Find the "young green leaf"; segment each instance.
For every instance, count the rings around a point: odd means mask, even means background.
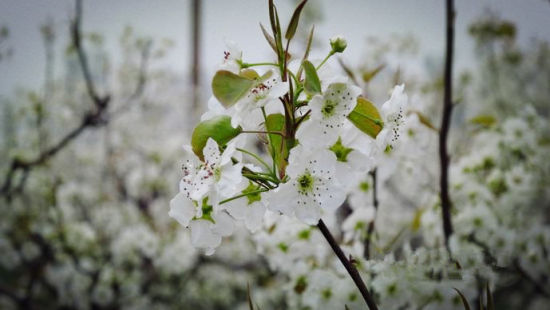
[[[491,115],[479,115],[473,118],[469,121],[471,124],[480,125],[484,127],[490,127],[495,124],[496,124],[497,121],[495,117]]]
[[[292,39],[296,32],[301,12],[307,1],[308,0],[303,0],[296,8],[292,16],[288,26],[285,34],[285,38],[288,40]]]
[[[421,123],[425,126],[437,132],[439,131],[432,123],[428,117],[419,111],[410,111],[409,114],[415,114],[417,115],[420,122]]]
[[[286,164],[285,158],[288,156],[288,149],[285,147],[283,137],[279,135],[275,134],[268,134],[270,145],[270,152],[274,160],[280,171],[284,171]],[[280,114],[269,114],[266,118],[265,126],[267,131],[274,132],[280,132],[284,131],[285,125],[285,119],[284,115]]]
[[[369,82],[376,76],[377,76],[380,71],[385,68],[386,65],[385,64],[381,64],[374,69],[372,70],[367,70],[364,72],[363,73],[362,77],[364,82],[368,83]]]
[[[311,62],[307,60],[305,60],[302,65],[305,71],[305,76],[304,89],[308,94],[313,95],[319,93],[321,93],[321,86],[320,81],[315,68]]]
[[[492,293],[489,286],[489,283],[487,283],[486,286],[486,292],[487,306],[487,310],[494,310],[494,302]]]
[[[227,108],[235,103],[241,98],[251,89],[254,84],[254,80],[247,77],[241,76],[225,70],[219,70],[215,75],[212,81],[212,88],[214,96]]]
[[[252,301],[250,289],[250,286],[248,282],[247,285],[247,298],[249,309],[250,310],[254,310],[254,305],[253,307]]]
[[[302,63],[308,59],[309,53],[310,51],[313,38],[314,30],[314,25],[312,25],[308,38],[306,48],[304,55],[302,59]],[[301,78],[302,73],[303,71],[303,66],[300,66],[300,67],[296,75],[299,81]]]
[[[231,126],[231,118],[225,115],[221,115],[202,122],[197,125],[193,131],[192,135],[191,144],[194,153],[202,160],[203,158],[203,149],[210,137],[217,142],[219,146],[223,146],[235,137],[241,133],[242,129],[240,126],[236,128]]]
[[[270,46],[275,52],[275,53],[279,53],[278,52],[275,40],[267,31],[264,26],[260,23],[260,25],[262,32],[264,36],[268,42]]]
[[[459,295],[463,304],[465,310],[469,310],[471,309],[467,299],[466,298],[458,289],[454,288],[454,289]]]
[[[362,97],[358,97],[357,104],[353,110],[348,116],[348,118],[358,129],[367,134],[373,138],[375,138],[382,129],[383,125],[380,115],[377,109],[373,103]]]

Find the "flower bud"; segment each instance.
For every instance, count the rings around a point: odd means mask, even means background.
[[[341,36],[334,36],[334,37],[330,39],[330,43],[332,50],[333,53],[341,53],[346,49],[347,45],[347,41]]]

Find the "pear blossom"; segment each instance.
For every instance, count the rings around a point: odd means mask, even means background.
[[[188,197],[196,201],[201,201],[207,194],[214,204],[221,198],[225,198],[230,197],[240,189],[237,185],[241,183],[242,177],[241,173],[242,167],[242,163],[233,164],[231,160],[231,156],[237,156],[234,143],[229,143],[223,153],[220,152],[217,142],[213,139],[209,138],[203,150],[204,158],[204,162],[199,161],[196,157],[192,156],[186,160],[183,166],[183,177],[180,184],[180,190],[185,193]],[[185,147],[188,153],[192,152],[189,147]]]
[[[388,147],[392,148],[401,135],[401,128],[403,124],[408,101],[408,97],[404,92],[404,85],[402,84],[394,87],[390,99],[383,104],[380,111],[384,123],[384,127],[379,133],[376,140],[380,150],[384,151]]]
[[[300,145],[292,149],[289,158],[289,164],[287,168],[288,181],[280,186],[277,190],[271,192],[269,208],[274,211],[278,211],[290,216],[296,215],[296,217],[305,223],[311,225],[316,225],[324,212],[333,211],[341,205],[345,199],[345,192],[337,180],[335,170],[335,166],[336,156],[331,152],[327,150],[316,150],[313,154],[309,148]]]
[[[223,61],[220,65],[220,70],[226,70],[234,73],[238,73],[241,67],[242,59],[242,51],[239,47],[236,42],[230,40],[226,40],[225,45],[226,43],[226,49],[223,53]]]
[[[346,123],[348,122],[347,117],[356,105],[356,100],[361,92],[360,88],[355,86],[343,83],[332,83],[327,88],[322,95],[315,95],[310,101],[309,106],[311,109],[311,119],[302,124],[298,130],[296,136],[302,144],[310,146],[329,146],[333,144],[343,131]]]
[[[279,74],[274,70],[270,70],[260,77],[259,77],[251,89],[231,108],[235,112],[232,112],[232,124],[235,128],[238,124],[244,127],[256,126],[262,122],[263,120],[261,109],[272,103],[275,103],[280,106],[279,98],[288,92],[288,83],[283,83]]]
[[[262,225],[263,219],[266,209],[267,201],[259,191],[259,187],[250,182],[248,187],[241,192],[249,195],[234,200],[227,203],[225,207],[231,216],[238,220],[243,220],[247,228],[252,232],[256,232]]]
[[[205,198],[200,204],[189,197],[184,191],[180,191],[170,202],[170,207],[169,216],[177,220],[181,225],[190,229],[191,233],[191,243],[195,248],[205,249],[205,254],[210,255],[214,253],[215,248],[221,244],[222,237],[231,235],[233,231],[233,220],[225,211],[208,204],[208,198]]]
[[[356,184],[374,167],[375,161],[376,147],[373,140],[361,132],[350,122],[346,122],[341,135],[334,144],[327,148],[337,156],[336,167],[336,172],[339,182],[346,188],[350,188]]]

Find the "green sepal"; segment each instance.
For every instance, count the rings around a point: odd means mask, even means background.
[[[262,194],[257,191],[261,188],[259,186],[249,181],[249,186],[241,192],[247,195],[248,205],[258,201],[261,201],[261,195]]]
[[[348,119],[360,130],[375,139],[379,132],[382,130],[383,126],[380,115],[376,107],[373,103],[362,97],[358,97],[356,106],[348,116]]]
[[[347,162],[347,156],[355,149],[349,148],[348,148],[342,144],[342,141],[340,137],[339,137],[336,143],[329,148],[329,150],[333,152],[336,156],[337,157],[337,161],[343,162]]]
[[[200,219],[209,221],[213,223],[215,223],[214,219],[212,218],[213,206],[209,204],[208,203],[208,197],[205,197],[202,201],[201,210],[202,208],[202,215],[200,218],[196,217],[193,218],[193,220],[197,220]],[[198,203],[194,201],[195,205],[198,206]]]
[[[236,128],[232,127],[230,117],[226,115],[220,115],[204,121],[198,124],[193,131],[192,135],[191,144],[194,153],[202,160],[204,159],[203,154],[203,150],[209,138],[214,139],[220,147],[226,144],[235,137],[241,133],[242,129],[240,126]]]

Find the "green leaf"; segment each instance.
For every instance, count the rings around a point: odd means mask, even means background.
[[[212,88],[214,96],[227,108],[235,103],[241,98],[251,89],[254,84],[254,80],[249,78],[237,75],[229,71],[223,70],[219,70],[215,75],[212,81]]]
[[[439,132],[439,131],[432,123],[429,118],[419,111],[410,111],[411,114],[415,114],[417,115],[420,122],[421,123],[425,126],[437,132]]]
[[[250,287],[249,283],[247,283],[247,298],[249,309],[250,310],[254,310],[254,305],[253,307],[252,301]]]
[[[214,139],[220,147],[224,145],[242,132],[242,127],[234,128],[231,125],[231,117],[224,115],[220,115],[200,123],[196,126],[192,134],[191,144],[194,153],[203,161],[203,149],[209,138]]]
[[[368,83],[369,82],[376,76],[380,73],[382,69],[384,69],[386,65],[384,64],[379,65],[379,66],[372,70],[364,71],[362,77],[364,82]]]
[[[286,166],[286,159],[288,155],[288,149],[285,145],[282,135],[272,134],[268,134],[269,139],[270,143],[270,148],[269,150],[276,164],[279,169],[280,175],[282,171],[283,173]],[[267,131],[272,132],[276,131],[283,132],[285,128],[285,119],[284,115],[280,114],[271,114],[266,117],[265,127]]]
[[[275,40],[267,31],[264,26],[260,23],[260,25],[262,32],[264,36],[268,42],[270,46],[275,52],[276,53],[278,53],[277,46]]]
[[[484,127],[490,127],[495,124],[496,124],[497,121],[496,118],[490,115],[479,115],[469,120],[471,121],[468,121],[472,124],[480,125]]]
[[[494,310],[494,303],[493,296],[489,287],[489,283],[487,283],[486,286],[486,292],[487,306],[487,310]]]
[[[307,1],[308,0],[303,0],[296,8],[292,16],[286,31],[285,38],[288,40],[292,39],[296,32],[301,12]]]
[[[307,60],[305,60],[302,64],[303,67],[305,71],[305,76],[304,89],[307,93],[311,95],[319,93],[321,93],[321,86],[320,81],[315,68],[311,62]]]
[[[254,70],[252,69],[244,69],[239,72],[239,76],[242,77],[253,80],[260,78],[259,74]]]
[[[302,63],[308,59],[309,53],[310,51],[313,38],[314,30],[314,25],[312,25],[307,41],[306,49],[304,55],[302,59]],[[299,81],[301,78],[302,73],[303,69],[303,66],[300,66],[300,67],[296,75]]]
[[[413,220],[411,224],[411,228],[413,232],[417,232],[421,225],[421,220],[424,209],[420,208],[415,212]]]
[[[382,130],[383,126],[380,115],[377,109],[373,103],[362,97],[358,97],[357,104],[353,110],[348,116],[348,119],[360,130],[375,139],[379,132]]]
[[[454,289],[459,295],[463,304],[465,310],[469,310],[471,309],[467,299],[466,298],[458,289],[454,288]]]

